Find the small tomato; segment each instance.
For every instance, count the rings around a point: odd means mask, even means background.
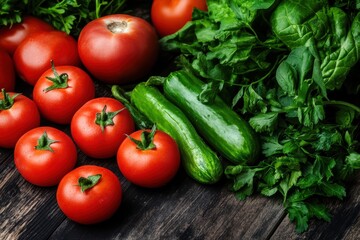
[[[64,175],[71,171],[75,166],[77,159],[77,150],[75,145],[71,138],[65,133],[53,127],[38,127],[33,129],[32,129],[21,136],[16,145],[14,151],[14,157],[15,165],[20,174],[29,182],[35,185],[47,187],[48,186],[54,186],[58,184]]]
[[[74,140],[80,149],[87,155],[94,158],[107,158],[115,156],[118,149],[121,143],[125,138],[127,134],[131,134],[135,128],[135,124],[129,111],[125,108],[123,104],[115,99],[107,97],[99,97],[91,100],[84,104],[74,115],[71,122],[71,133]]]
[[[151,18],[152,22],[160,36],[164,36],[172,34],[176,32],[182,28],[186,23],[192,19],[192,15],[194,8],[201,9],[199,10],[207,11],[207,7],[206,0],[154,0],[151,7]]]
[[[152,188],[164,186],[166,184],[176,175],[180,165],[180,153],[177,145],[174,139],[169,135],[162,131],[154,129],[150,130],[139,130],[133,133],[123,141],[118,150],[117,155],[117,162],[121,172],[127,180],[139,186]]]
[[[23,95],[17,93],[11,92],[7,93],[4,88],[2,90],[2,94],[0,94],[0,147],[9,148],[13,148],[20,137],[25,133],[33,128],[40,126],[40,114],[36,105],[31,99]]]
[[[122,84],[135,82],[147,75],[155,64],[157,60],[159,49],[158,37],[152,25],[145,20],[141,18],[124,14],[113,14],[96,19],[87,24],[80,33],[78,43],[79,54],[83,64],[94,77],[106,83],[113,84]]]
[[[12,57],[16,49],[24,39],[34,33],[37,33],[43,31],[49,31],[54,30],[53,26],[46,22],[38,18],[33,16],[28,15],[23,17],[22,21],[20,23],[16,23],[9,27],[4,27],[0,28],[0,47],[4,48]]]
[[[17,74],[26,82],[31,85],[34,86],[36,82],[45,71],[49,69],[49,65],[52,59],[58,66],[63,65],[80,66],[81,62],[78,53],[76,40],[71,36],[62,31],[54,30],[55,31],[40,32],[32,34],[23,40],[16,50],[13,57]]]
[[[95,97],[95,86],[89,75],[84,71],[78,67],[74,66],[61,66],[55,67],[52,63],[52,68],[44,72],[36,83],[33,89],[33,100],[37,105],[42,116],[47,119],[55,123],[62,124],[69,124],[76,111],[84,104]]]
[[[102,167],[91,165],[83,165],[73,170],[63,177],[63,178],[59,184],[56,194],[57,202],[59,207],[68,218],[76,222],[83,224],[95,224],[106,220],[113,215],[121,204],[122,196],[122,191],[121,184],[117,176],[110,170]]]

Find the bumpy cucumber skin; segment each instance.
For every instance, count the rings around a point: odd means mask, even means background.
[[[181,110],[164,97],[158,89],[152,86],[149,86],[144,83],[140,83],[136,85],[131,94],[131,102],[157,126],[157,128],[167,133],[174,138],[178,145],[181,153],[182,163],[183,166],[188,175],[200,183],[211,184],[218,182],[223,174],[223,167],[220,160],[216,154],[203,140],[198,134],[193,126]]]
[[[199,101],[198,96],[202,90],[203,82],[198,78],[183,70],[170,73],[164,82],[164,96],[181,109],[193,124],[199,133],[207,142],[211,146],[220,154],[233,163],[238,164],[253,164],[257,159],[260,152],[260,146],[258,137],[248,123],[244,120],[224,102],[218,95],[213,103],[205,104]]]

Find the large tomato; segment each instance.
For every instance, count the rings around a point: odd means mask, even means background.
[[[50,60],[53,60],[56,65],[65,65],[80,66],[81,61],[80,60],[77,49],[77,42],[72,36],[68,35],[64,32],[55,30],[56,31],[41,32],[33,34],[28,37],[19,45],[14,54],[15,69],[21,78],[31,85],[35,85],[36,82],[45,71],[49,69]]]
[[[84,65],[93,76],[100,80],[110,84],[123,84],[137,81],[149,73],[157,60],[159,49],[158,37],[151,24],[141,18],[124,14],[115,14],[102,17],[92,21],[85,26],[80,33],[78,43],[79,55]]]
[[[0,95],[0,147],[9,148],[13,148],[20,137],[25,133],[33,128],[40,126],[40,115],[38,109],[36,105],[32,100],[27,97],[23,95],[11,92],[7,93],[3,89]]]
[[[14,151],[14,159],[15,165],[21,175],[29,182],[35,185],[47,187],[48,186],[54,186],[58,184],[64,175],[71,171],[75,166],[77,159],[77,150],[75,144],[69,136],[63,132],[53,127],[38,127],[29,131],[22,135],[16,144]]]
[[[16,49],[23,40],[28,36],[34,33],[45,31],[49,31],[54,30],[53,26],[42,20],[33,16],[23,16],[22,22],[13,24],[9,27],[4,27],[0,28],[0,47],[2,47],[12,56]]]
[[[56,196],[59,207],[68,218],[76,222],[83,224],[93,224],[101,222],[111,217],[116,211],[121,204],[122,196],[122,191],[121,184],[117,176],[110,170],[102,167],[91,165],[83,165],[73,170],[63,177],[57,189]]]
[[[16,78],[15,74],[14,65],[11,57],[10,56],[4,49],[0,48],[0,91],[3,87],[7,91],[11,92],[15,90],[15,86]]]
[[[74,140],[80,149],[87,155],[94,158],[107,158],[115,156],[118,149],[121,143],[125,138],[127,134],[131,134],[135,128],[135,124],[128,110],[124,106],[124,105],[115,99],[107,97],[99,97],[91,100],[84,104],[74,115],[71,122],[71,133]]]
[[[39,109],[42,116],[55,123],[62,124],[69,124],[76,111],[84,104],[95,97],[95,86],[89,75],[84,71],[78,67],[72,66],[61,66],[55,67],[53,64],[51,68],[45,71],[36,83],[33,89],[33,98]]]
[[[192,19],[192,13],[195,8],[205,11],[207,10],[206,0],[154,0],[151,7],[151,18],[152,22],[160,36],[164,36],[169,35],[174,33],[183,27],[186,23]]]
[[[180,153],[177,145],[174,139],[164,132],[154,128],[151,130],[139,130],[133,133],[123,141],[118,150],[117,155],[117,162],[121,172],[127,180],[137,185],[151,188],[160,187],[168,183],[176,174],[180,165]]]

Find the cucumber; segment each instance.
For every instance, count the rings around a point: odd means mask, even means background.
[[[260,144],[257,136],[249,124],[244,120],[234,111],[217,95],[212,103],[202,103],[198,98],[204,84],[201,80],[188,72],[183,70],[179,70],[169,74],[165,79],[163,83],[164,95],[168,99],[181,109],[193,124],[199,133],[209,145],[221,155],[233,163],[238,164],[253,164],[257,159],[260,152]]]
[[[188,175],[200,183],[211,184],[218,182],[223,174],[223,166],[218,156],[203,140],[196,131],[194,127],[182,111],[168,100],[165,97],[156,87],[147,85],[143,82],[138,84],[137,84],[131,93],[131,102],[151,121],[156,125],[158,129],[163,131],[170,135],[177,142],[181,155],[183,166]]]

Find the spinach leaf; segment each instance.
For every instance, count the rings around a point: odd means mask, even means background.
[[[311,48],[315,56],[320,63],[321,74],[326,87],[332,90],[341,88],[351,68],[359,61],[360,55],[360,12],[353,18],[348,16],[341,8],[329,6],[328,2],[323,0],[306,0],[301,2],[289,0],[291,1],[284,1],[277,7],[272,16],[271,21],[274,34],[291,49],[302,46],[307,46]]]

